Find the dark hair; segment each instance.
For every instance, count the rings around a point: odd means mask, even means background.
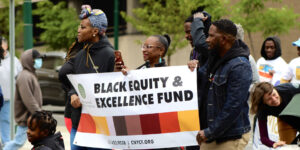
[[[4,59],[4,49],[2,47],[2,37],[0,35],[0,62],[1,64],[1,59]]]
[[[184,23],[191,22],[192,23],[194,19],[193,20],[193,16],[194,15],[190,16],[184,21]]]
[[[260,82],[262,83],[258,83],[254,88],[253,92],[251,94],[250,98],[251,102],[251,106],[250,111],[252,114],[255,114],[262,108],[263,104],[263,100],[264,94],[271,93],[272,93],[272,92],[274,88],[275,87],[271,84],[267,82]]]
[[[84,43],[79,43],[77,37],[75,40],[69,48],[67,52],[67,54],[65,58],[65,61],[67,61],[71,59],[72,58],[74,58],[79,51],[84,48]]]
[[[35,119],[37,127],[42,131],[48,130],[48,135],[53,135],[56,131],[57,122],[56,119],[53,118],[52,113],[53,112],[43,110],[41,111],[37,111],[33,114],[31,115],[29,123],[29,126],[32,126],[33,119],[34,121]]]
[[[153,37],[157,37],[159,42],[164,46],[164,50],[165,50],[163,54],[164,57],[165,55],[166,54],[171,42],[171,40],[168,34],[163,34],[165,35],[153,35]]]
[[[194,14],[199,12],[203,12],[206,6],[204,5],[205,6],[200,6],[195,9],[191,11],[191,14]]]
[[[221,20],[214,21],[212,24],[218,28],[216,29],[220,32],[221,32],[232,35],[232,36],[236,37],[237,33],[237,28],[236,26],[231,20],[227,19],[219,19]]]
[[[261,52],[261,56],[265,58],[267,60],[273,60],[281,56],[281,43],[279,38],[275,36],[270,36],[272,37],[267,37],[263,43],[262,45]],[[274,56],[272,58],[268,58],[268,57],[265,51],[265,43],[268,41],[273,41],[275,48]]]

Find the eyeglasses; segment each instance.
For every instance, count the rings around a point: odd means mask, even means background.
[[[148,45],[143,44],[142,46],[142,50],[147,49],[153,49],[154,47],[159,48],[160,48],[160,46]]]

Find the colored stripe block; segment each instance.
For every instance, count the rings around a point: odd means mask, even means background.
[[[179,125],[177,112],[171,112],[169,113],[160,113],[159,116],[160,121],[161,133],[165,133],[178,132],[180,131],[180,127]]]
[[[156,134],[161,133],[160,126],[159,118],[159,114],[147,114],[145,115],[140,115],[140,119],[142,128],[142,133],[145,134]]]
[[[118,136],[123,135],[127,135],[127,129],[126,125],[125,118],[124,116],[114,116],[113,118],[114,124],[116,131],[116,135]]]
[[[116,136],[115,125],[114,127],[113,117],[111,116],[107,116],[106,118],[109,129],[109,132],[111,136]]]
[[[193,110],[189,111],[182,111],[178,112],[178,118],[180,127],[180,131],[182,132],[187,131],[198,131],[200,130],[199,119],[198,110]]]
[[[272,76],[268,73],[263,72],[261,71],[257,71],[259,72],[259,76],[262,76],[263,77],[272,79]]]
[[[79,124],[77,131],[79,132],[92,133],[96,133],[96,126],[92,116],[88,114],[81,114],[81,116]]]
[[[128,135],[142,135],[142,130],[141,126],[140,117],[139,115],[132,115],[130,116],[125,116],[127,131]]]
[[[94,121],[96,125],[96,133],[99,134],[104,134],[108,136],[110,135],[107,123],[106,117],[93,117]]]

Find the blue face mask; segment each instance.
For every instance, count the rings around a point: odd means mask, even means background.
[[[40,58],[36,58],[34,61],[34,68],[36,69],[40,69],[42,66],[42,59]]]

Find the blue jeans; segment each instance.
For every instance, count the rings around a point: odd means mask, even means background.
[[[6,144],[3,149],[4,150],[17,150],[22,147],[25,143],[27,139],[27,126],[17,126],[17,131],[15,136],[13,140],[6,143]]]
[[[98,148],[94,148],[84,147],[78,146],[73,144],[74,140],[77,130],[74,128],[71,129],[70,138],[70,140],[71,144],[70,142],[71,148],[71,150],[108,150],[106,149]]]
[[[10,141],[10,101],[8,100],[9,101],[4,101],[3,107],[2,108],[0,112],[0,130],[1,140],[2,144],[5,144]]]

